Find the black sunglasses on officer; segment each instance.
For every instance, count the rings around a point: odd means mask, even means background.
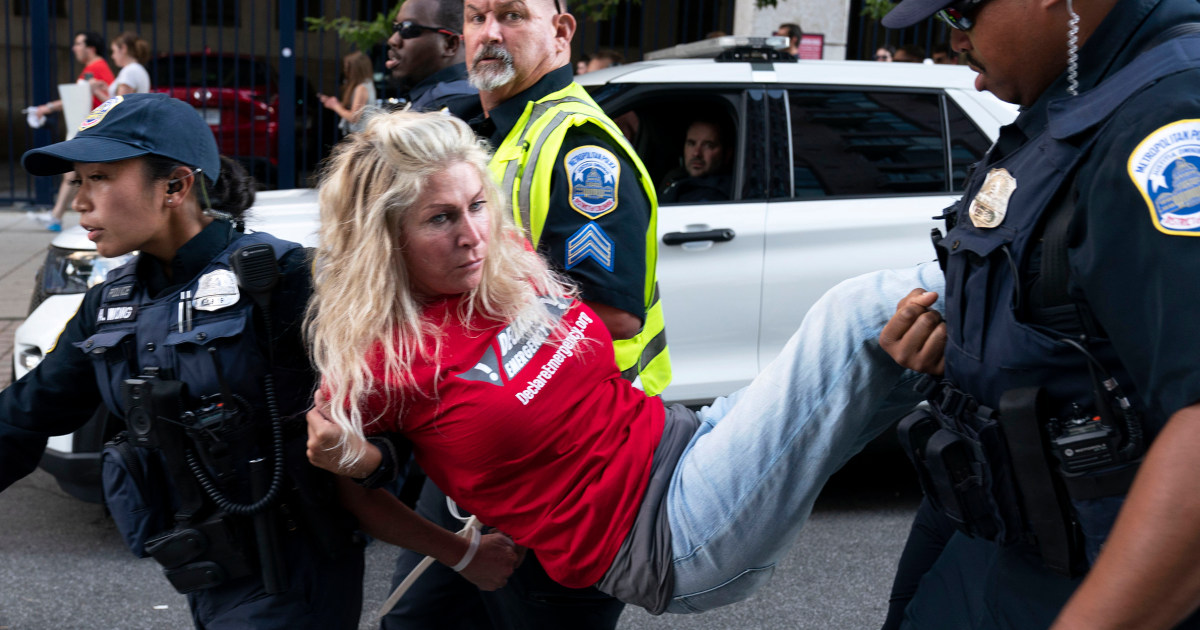
[[[393,30],[403,39],[413,39],[421,36],[423,32],[430,31],[454,37],[461,37],[460,33],[448,28],[422,25],[410,20],[405,20],[393,23]]]
[[[986,0],[962,0],[946,7],[935,14],[937,18],[955,30],[966,31],[970,30],[975,24],[974,17]]]

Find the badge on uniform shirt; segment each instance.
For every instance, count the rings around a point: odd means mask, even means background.
[[[1008,203],[1017,186],[1016,180],[1006,169],[998,168],[990,171],[980,189],[972,201],[969,208],[969,215],[973,225],[978,228],[993,228],[999,226],[1006,216]]]
[[[1200,236],[1200,120],[1193,119],[1174,122],[1158,129],[1145,138],[1133,151],[1128,160],[1128,173],[1147,204],[1153,224],[1158,231],[1171,235]]]
[[[570,204],[573,209],[590,219],[594,220],[614,210],[618,204],[617,194],[620,172],[620,165],[613,153],[599,146],[582,146],[571,151],[564,157],[564,165],[570,181]]]
[[[589,222],[566,240],[566,252],[565,269],[569,270],[589,258],[595,261],[609,272],[614,271],[615,255],[615,249],[614,242],[596,222]]]
[[[225,269],[220,269],[205,274],[200,278],[192,300],[193,308],[204,311],[215,311],[236,304],[240,297],[240,293],[236,276],[232,271]]]

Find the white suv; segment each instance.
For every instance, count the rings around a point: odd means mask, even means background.
[[[815,300],[839,281],[870,270],[911,265],[934,257],[928,237],[936,216],[959,196],[968,166],[981,158],[1002,125],[1015,118],[1016,109],[972,88],[974,74],[965,67],[866,62],[717,61],[710,58],[658,60],[634,63],[580,76],[579,80],[626,130],[655,181],[664,183],[679,167],[687,127],[697,117],[721,121],[734,149],[727,201],[661,205],[659,213],[659,272],[674,378],[663,397],[672,402],[701,403],[743,387],[777,354]],[[38,288],[48,294],[16,333],[15,373],[18,377],[33,367],[77,308],[88,283],[98,281],[104,268],[81,233],[66,232],[54,240]],[[70,493],[97,501],[98,452],[108,432],[101,416],[73,435],[52,438],[42,463]],[[261,192],[247,225],[308,245],[315,245],[316,196],[313,190]],[[741,59],[754,52],[741,49],[726,56]],[[723,38],[727,44],[743,44],[738,38]]]

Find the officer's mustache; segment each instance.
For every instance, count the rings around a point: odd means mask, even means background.
[[[477,64],[485,59],[489,58],[498,60],[502,62],[507,66],[512,66],[513,60],[512,56],[503,45],[494,43],[485,45],[477,51],[473,59],[473,63]]]

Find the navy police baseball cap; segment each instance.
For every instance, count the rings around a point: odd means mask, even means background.
[[[75,136],[70,140],[27,151],[22,157],[22,166],[32,175],[54,175],[72,171],[74,162],[113,162],[152,154],[175,160],[184,165],[199,168],[212,184],[216,182],[220,171],[220,158],[213,133],[196,109],[182,101],[160,93],[141,93],[113,97],[94,109],[82,122]]]
[[[944,9],[953,4],[955,0],[902,0],[882,19],[882,23],[886,28],[897,29],[908,27],[918,23],[932,16],[939,11]]]

